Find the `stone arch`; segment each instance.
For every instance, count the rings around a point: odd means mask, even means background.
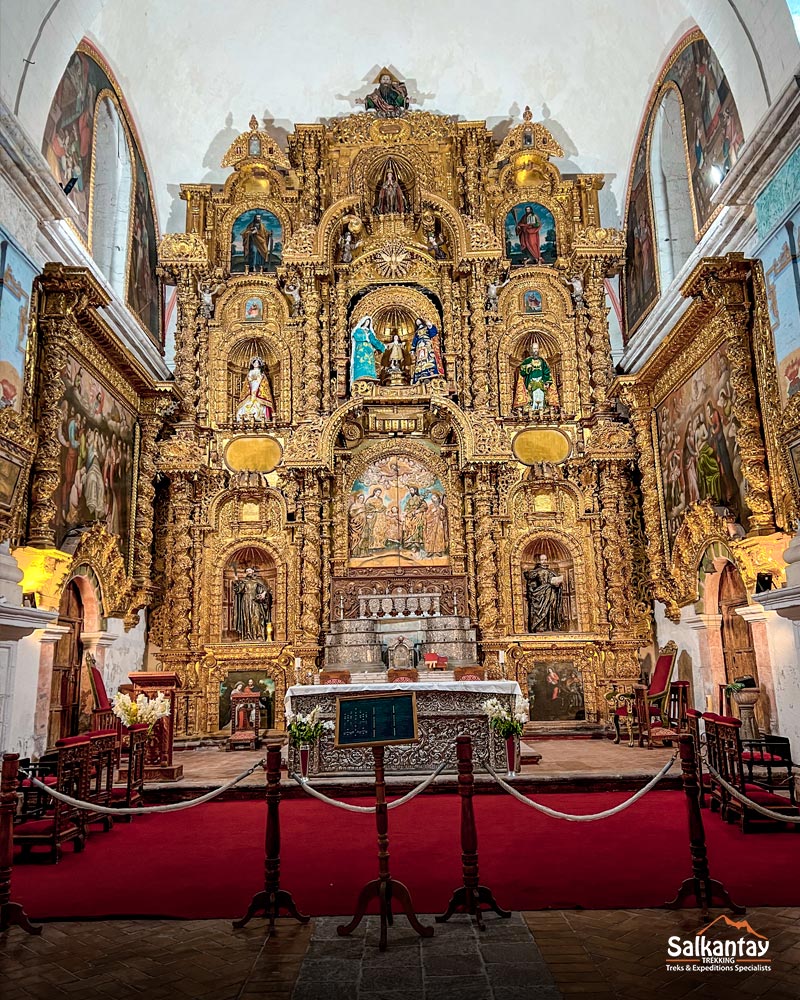
[[[526,556],[532,546],[538,543],[554,543],[571,556],[575,585],[575,614],[578,632],[592,631],[595,616],[591,613],[587,589],[591,587],[593,576],[587,563],[581,539],[576,539],[575,534],[555,526],[536,526],[520,534],[512,543],[506,564],[510,575],[512,630],[515,634],[526,634],[526,605],[523,586],[523,573]]]
[[[64,582],[62,589],[62,595],[69,585],[74,583],[79,592],[83,606],[84,614],[84,630],[88,632],[103,631],[106,627],[106,618],[101,583],[91,566],[83,563],[70,572]]]

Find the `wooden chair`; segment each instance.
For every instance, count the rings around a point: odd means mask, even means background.
[[[747,769],[747,779],[750,783],[755,780],[770,790],[785,789],[789,791],[790,801],[796,805],[796,793],[793,769],[797,766],[792,760],[789,738],[769,735],[757,740],[742,740],[742,759]],[[754,768],[758,769],[754,779]],[[785,769],[785,776],[780,774]],[[778,774],[774,775],[775,770]]]
[[[45,792],[33,785],[33,779],[37,779],[44,784],[54,788],[57,783],[58,755],[57,751],[50,751],[40,757],[38,761],[20,760],[18,765],[20,773],[24,770],[30,777],[20,777],[20,782],[18,790],[19,800],[18,820],[40,818],[51,806],[52,799]]]
[[[89,756],[90,760],[87,801],[107,807],[112,804],[112,795],[118,751],[118,745],[116,728],[89,732],[90,748]],[[87,816],[87,824],[101,823],[105,831],[110,831],[113,826],[113,817],[106,814],[94,813]]]
[[[143,795],[145,760],[148,741],[148,726],[144,724],[129,726],[128,734],[127,773],[125,785],[114,786],[111,791],[110,806],[115,807],[133,808],[141,805],[143,801]],[[120,818],[128,822],[132,821],[133,816],[127,815]]]
[[[14,827],[14,843],[20,845],[23,859],[28,857],[35,846],[49,846],[52,860],[56,864],[62,856],[62,843],[73,841],[75,852],[82,851],[85,845],[86,836],[84,819],[78,809],[57,799],[51,799],[52,808],[39,819],[24,819]],[[57,741],[58,761],[55,790],[79,800],[86,800],[89,761],[90,741],[86,736],[76,736]]]
[[[634,685],[634,719],[638,734],[638,747],[646,745],[652,749],[677,742],[682,730],[681,726],[685,727],[685,712],[686,690],[679,686],[675,694],[675,724],[671,726],[669,717],[662,719],[661,715],[654,717],[650,712],[651,707],[648,695],[648,689],[643,685]],[[678,686],[689,682],[677,682]]]
[[[677,653],[677,648],[673,643],[669,643],[661,652],[658,658],[649,684],[646,689],[650,715],[656,719],[662,716],[664,704],[669,695],[671,678]],[[630,737],[629,745],[633,746],[634,726],[636,722],[635,710],[632,714],[628,706],[623,704],[615,709],[612,719],[615,731],[614,743],[619,744],[621,740],[621,722],[628,724]]]
[[[720,775],[732,786],[744,794],[755,803],[788,816],[800,816],[800,811],[790,800],[767,789],[757,782],[746,782],[744,774],[745,767],[742,757],[742,746],[740,737],[741,719],[717,716],[715,720]],[[774,822],[742,803],[722,788],[722,817],[729,822],[739,821],[744,834],[758,827],[763,828]]]

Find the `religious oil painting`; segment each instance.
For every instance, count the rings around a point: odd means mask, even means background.
[[[24,366],[32,287],[37,269],[0,228],[0,407],[10,406],[19,411],[21,407]]]
[[[19,481],[22,468],[18,461],[6,455],[0,454],[0,508],[10,510],[13,504],[15,494]]]
[[[658,439],[664,499],[669,541],[672,545],[686,511],[695,503],[709,499],[716,505],[725,507],[746,530],[748,524],[740,457],[736,436],[738,425],[734,415],[735,398],[725,346],[721,345],[688,380],[670,393],[657,407]]]
[[[263,300],[259,297],[253,297],[246,300],[244,308],[244,318],[246,322],[253,323],[259,323],[263,322]]]
[[[273,680],[255,668],[253,671],[232,671],[220,682],[219,711],[219,730],[225,730],[230,726],[232,713],[231,695],[235,692],[245,692],[259,695],[261,730],[272,727],[274,717],[274,698],[275,684]],[[247,729],[251,722],[252,709],[250,705],[238,707],[237,711],[243,713],[239,720],[238,729]]]
[[[231,273],[252,273],[275,272],[282,259],[283,237],[281,223],[273,213],[265,209],[250,209],[239,216],[233,224],[231,239]]]
[[[800,225],[800,207],[770,236],[759,255],[764,263],[764,273],[770,322],[773,334],[781,400],[784,406],[800,389],[800,270],[798,266],[797,236]]]
[[[135,182],[127,294],[128,306],[156,341],[160,343],[161,297],[159,281],[156,272],[158,264],[156,232],[148,182],[141,159],[136,157]]]
[[[627,326],[630,331],[642,320],[655,301],[658,295],[653,219],[647,171],[647,147],[645,143],[639,150],[634,167],[632,185],[628,211],[624,294]]]
[[[56,535],[59,545],[71,530],[101,522],[110,533],[120,537],[124,547],[128,545],[129,537],[134,456],[134,414],[87,366],[71,357],[62,373],[63,390],[60,402],[61,417],[57,432],[60,445],[60,481],[56,494]]]
[[[570,722],[585,720],[585,706],[582,674],[572,661],[553,661],[551,662],[536,662],[528,676],[528,683],[530,707],[529,714],[531,722]]]
[[[506,254],[513,267],[532,265],[554,265],[557,256],[556,233],[555,221],[552,213],[542,205],[534,202],[527,202],[516,205],[507,215],[505,222],[505,240]]]
[[[524,312],[529,314],[534,313],[541,313],[543,308],[542,294],[537,290],[528,290],[523,293],[523,308]]]
[[[353,484],[349,500],[348,518],[350,567],[394,567],[449,566],[449,526],[447,496],[438,476],[416,459],[402,455],[393,455],[372,463]]]

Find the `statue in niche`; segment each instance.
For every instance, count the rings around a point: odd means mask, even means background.
[[[271,631],[272,609],[272,594],[268,586],[256,574],[255,566],[248,566],[241,577],[237,567],[234,571],[234,578],[232,589],[235,599],[235,629],[240,639],[248,641],[267,641]]]
[[[396,330],[392,335],[392,339],[389,344],[388,349],[388,365],[386,371],[388,381],[390,385],[400,385],[407,384],[407,378],[405,372],[405,346]]]
[[[407,199],[397,173],[396,166],[390,158],[386,163],[382,182],[378,188],[375,209],[378,214],[402,214],[407,211]]]
[[[386,346],[378,337],[373,328],[372,316],[366,315],[361,318],[353,329],[351,335],[351,384],[361,380],[378,381],[377,366],[378,361],[384,353]]]
[[[348,228],[339,238],[339,262],[343,264],[350,264],[353,260],[353,251],[357,249],[361,244],[361,240],[355,240],[353,234]]]
[[[264,361],[260,357],[256,357],[251,360],[241,398],[236,413],[236,420],[248,419],[256,421],[266,421],[272,419],[275,409],[273,397],[270,388]]]
[[[538,565],[524,572],[525,588],[527,603],[527,631],[531,633],[559,631],[563,629],[564,623],[562,593],[563,577],[549,567],[548,558],[544,552],[538,556]]]
[[[441,355],[438,330],[435,325],[419,317],[415,323],[415,331],[411,346],[412,360],[413,364],[412,381],[414,385],[436,378],[445,378],[445,373]]]
[[[553,385],[552,373],[548,364],[539,354],[539,343],[535,340],[531,346],[531,352],[520,364],[514,396],[513,407],[520,410],[528,409],[532,412],[543,410],[545,405],[555,405],[550,401],[556,398],[550,390]]]
[[[355,103],[363,103],[366,111],[375,111],[377,116],[383,118],[399,117],[409,109],[409,99],[406,84],[393,76],[388,70],[384,68],[377,79],[378,87],[364,98],[357,99]]]

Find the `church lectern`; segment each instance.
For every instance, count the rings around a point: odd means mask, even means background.
[[[128,675],[134,689],[132,696],[135,700],[139,693],[145,694],[148,698],[152,698],[160,691],[170,701],[170,715],[157,723],[148,741],[145,768],[145,781],[177,781],[183,776],[183,765],[173,765],[173,753],[175,718],[176,692],[181,686],[180,678],[176,672],[139,672]]]

